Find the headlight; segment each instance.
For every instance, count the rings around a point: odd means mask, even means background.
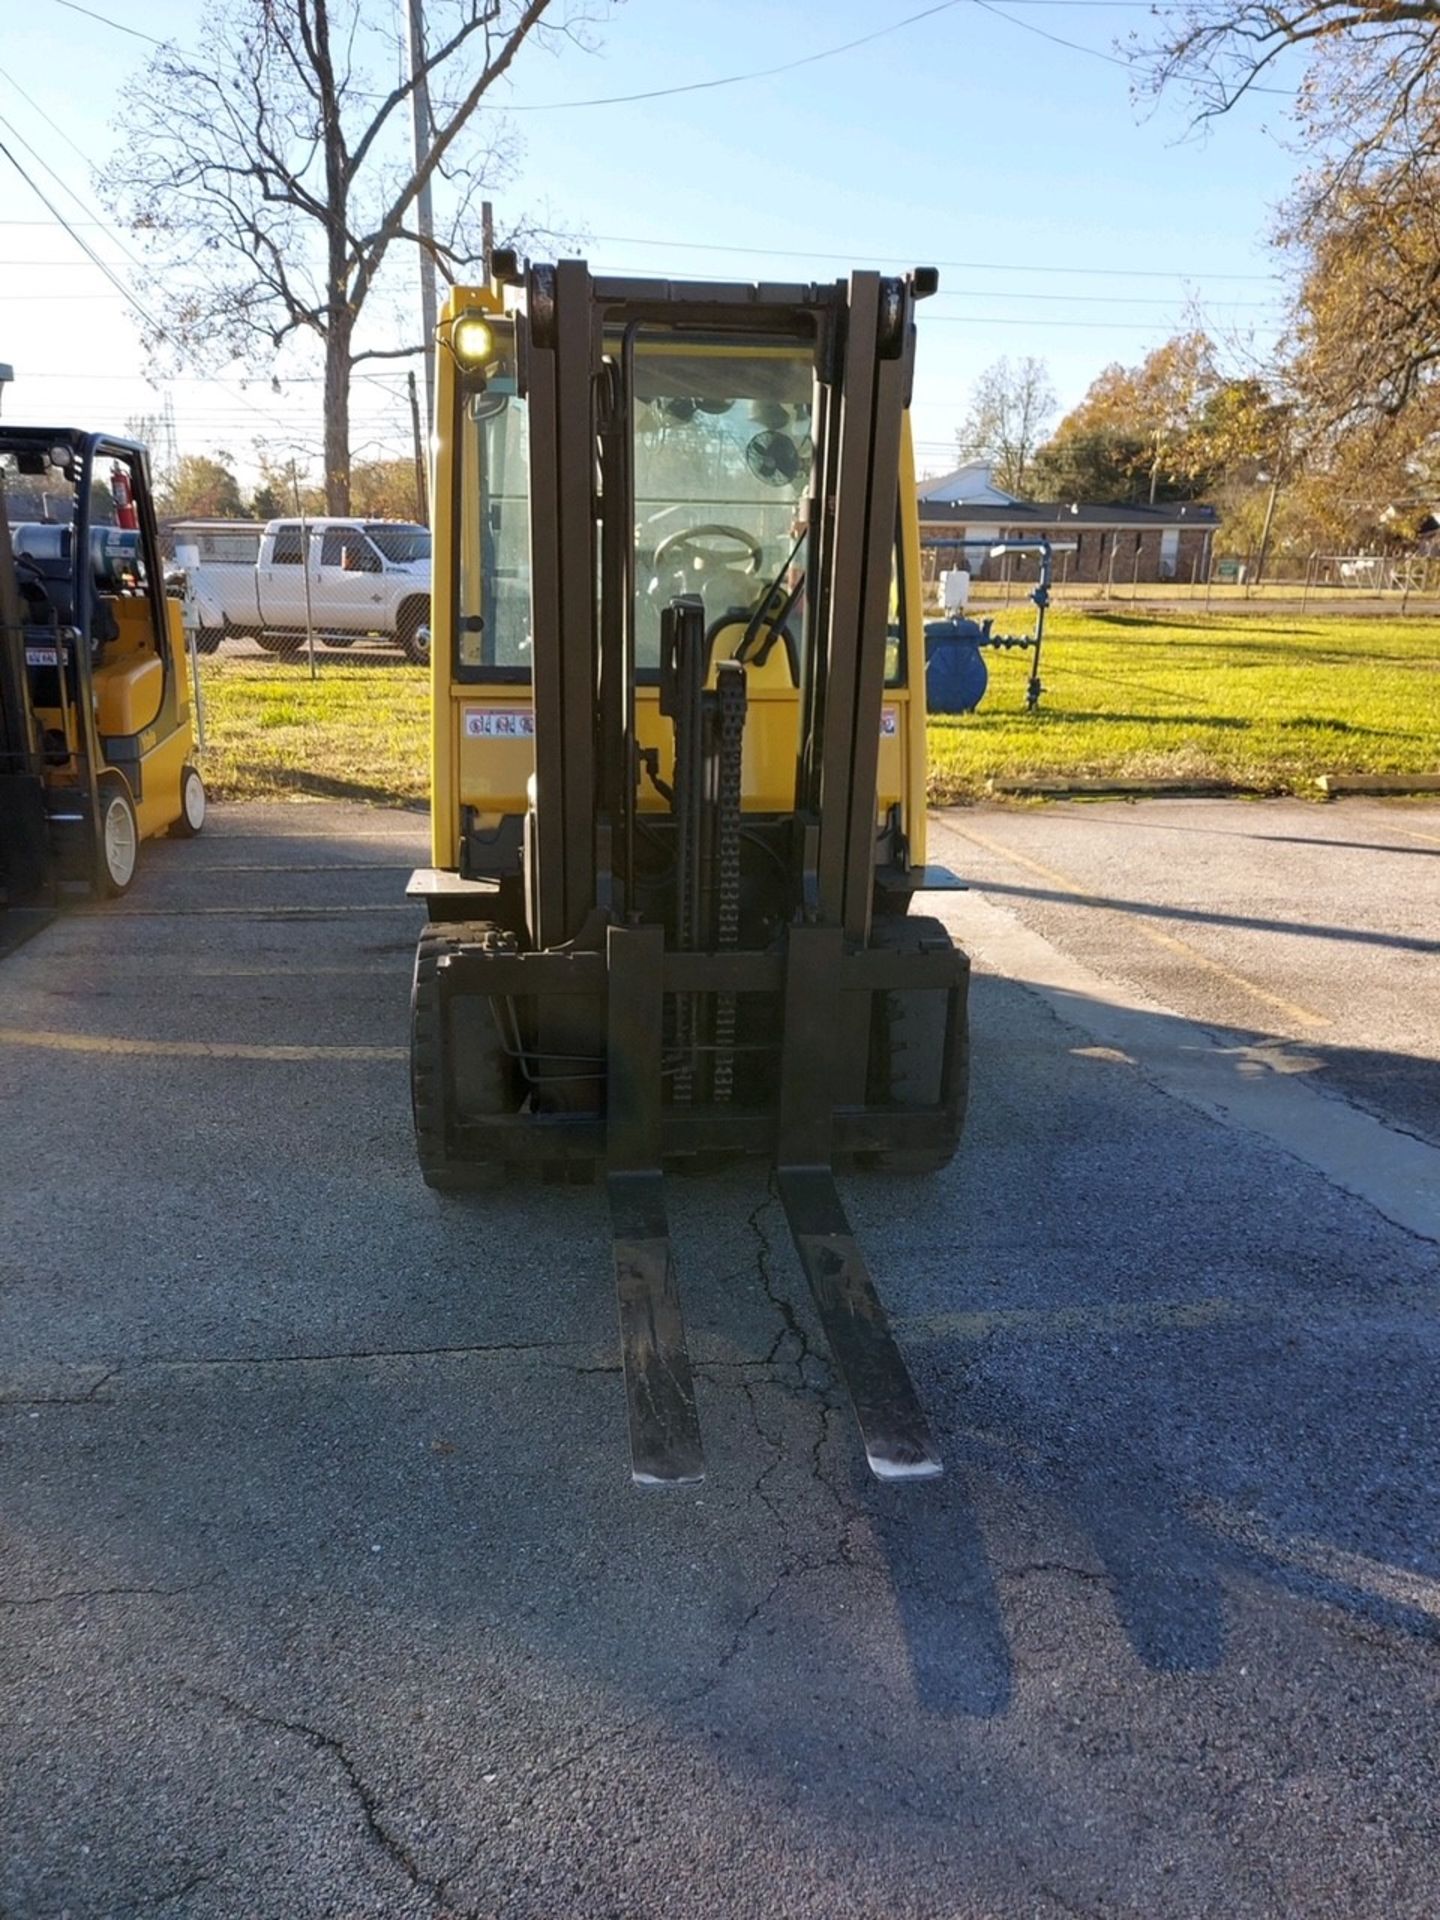
[[[459,364],[468,371],[477,371],[485,367],[494,357],[495,339],[492,327],[484,317],[476,314],[464,314],[455,322],[452,334],[452,346]]]

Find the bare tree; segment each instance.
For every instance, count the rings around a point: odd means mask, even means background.
[[[325,493],[330,512],[348,511],[350,487],[349,402],[352,373],[364,361],[401,357],[418,347],[360,345],[356,331],[394,249],[427,244],[442,274],[453,280],[481,256],[477,206],[481,192],[506,179],[512,160],[503,125],[480,111],[527,41],[573,36],[583,19],[570,0],[429,0],[431,34],[417,75],[406,72],[394,31],[369,26],[361,0],[218,0],[203,19],[196,53],[165,44],[122,96],[126,141],[101,178],[107,202],[150,245],[167,303],[165,341],[262,364],[297,336],[310,335],[323,346]],[[450,183],[449,211],[441,237],[425,242],[412,211],[422,186],[436,179]],[[417,169],[404,134],[416,79],[428,86],[433,126],[428,157]]]
[[[1033,456],[1045,436],[1057,403],[1045,361],[1028,356],[1013,363],[1005,356],[984,370],[972,387],[969,410],[956,438],[961,457],[980,454],[991,461],[995,482],[1005,491],[1022,495]]]
[[[1344,191],[1375,166],[1393,167],[1398,154],[1433,158],[1440,149],[1440,0],[1192,0],[1168,18],[1162,35],[1148,43],[1137,39],[1130,48],[1144,89],[1153,94],[1175,89],[1188,96],[1202,120],[1222,116],[1252,92],[1293,97],[1294,112],[1308,146],[1323,162],[1323,174],[1308,181],[1309,190]],[[1296,63],[1291,54],[1304,62],[1294,86]]]

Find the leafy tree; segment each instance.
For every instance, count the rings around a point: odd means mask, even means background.
[[[1038,498],[1097,503],[1120,503],[1134,498],[1137,474],[1145,462],[1145,444],[1139,437],[1113,428],[1089,423],[1083,414],[1083,404],[1062,421],[1054,436],[1039,451],[1032,467],[1032,487]]]
[[[252,496],[250,512],[252,518],[264,522],[284,516],[286,503],[280,489],[274,482],[262,481],[256,488]]]
[[[256,453],[259,476],[251,501],[251,516],[259,521],[281,518],[300,513],[310,516],[325,514],[327,508],[324,489],[312,480],[307,473],[298,472],[290,459],[279,455],[262,443],[256,443]]]
[[[1045,362],[1029,355],[1013,363],[1005,356],[984,370],[974,384],[968,413],[957,435],[957,448],[962,458],[981,455],[991,462],[994,481],[1003,491],[1023,495],[1032,461],[1056,407],[1056,398]]]
[[[157,506],[163,517],[179,519],[220,518],[244,518],[245,510],[236,476],[226,462],[229,456],[186,455],[177,460],[173,468],[161,478],[157,486]]]
[[[565,35],[564,0],[428,0],[432,35],[419,70],[431,102],[432,134],[426,163],[414,168],[407,138],[415,80],[394,77],[398,61],[391,9],[367,9],[361,0],[210,0],[194,54],[165,43],[120,98],[126,142],[101,177],[107,203],[151,245],[169,310],[164,335],[213,356],[266,361],[297,336],[311,336],[323,348],[325,491],[330,511],[345,513],[350,498],[349,393],[353,368],[369,359],[399,357],[417,346],[362,347],[356,332],[395,249],[427,243],[441,271],[454,278],[480,259],[479,200],[514,164],[502,130],[473,140],[479,107],[507,74],[525,42]],[[421,189],[437,177],[450,183],[451,212],[439,237],[424,243],[412,212]]]
[[[390,459],[356,463],[352,473],[352,509],[356,514],[379,518],[415,520],[419,513],[414,459]]]
[[[1111,502],[1144,497],[1151,501],[1197,497],[1211,476],[1202,424],[1206,407],[1222,385],[1212,344],[1204,333],[1195,331],[1174,337],[1151,352],[1138,367],[1108,366],[1094,381],[1081,403],[1067,415],[1036,459],[1035,484],[1057,496]]]

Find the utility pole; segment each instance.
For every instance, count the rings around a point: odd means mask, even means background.
[[[416,376],[411,369],[407,375],[409,398],[412,420],[417,508],[417,518],[422,522],[428,521],[428,501],[427,466],[418,399]]]
[[[1280,481],[1279,471],[1270,480],[1270,487],[1254,572],[1254,584],[1258,585],[1262,583],[1268,552]],[[1257,477],[1263,480],[1269,476],[1262,474]]]
[[[487,199],[482,202],[482,245],[484,278],[487,285],[492,281],[492,261],[494,249],[494,228],[492,203]]]
[[[431,189],[428,178],[416,195],[416,222],[420,236],[420,278],[427,421],[434,418],[435,336],[437,317],[437,294],[434,256],[430,246],[434,233]],[[408,0],[408,44],[412,115],[413,161],[417,172],[426,162],[430,149],[431,125],[430,101],[425,66],[423,0]]]

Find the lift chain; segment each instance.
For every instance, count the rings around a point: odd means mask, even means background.
[[[716,698],[718,708],[716,846],[716,948],[732,949],[738,945],[740,928],[740,864],[743,752],[743,735],[746,716],[746,669],[734,660],[721,662],[717,671]],[[728,1104],[733,1094],[737,1002],[734,993],[721,993],[715,1001],[713,1097],[717,1104]]]

